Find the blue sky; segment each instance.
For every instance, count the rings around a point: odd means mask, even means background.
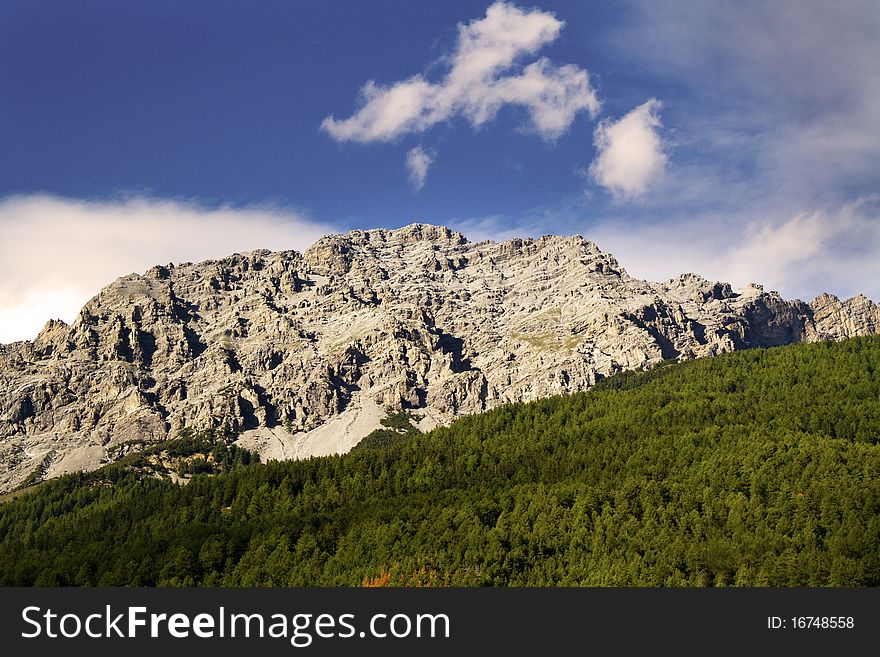
[[[822,291],[880,297],[880,6],[875,2],[543,2],[532,4],[473,2],[149,2],[7,0],[0,7],[0,341],[31,337],[51,315],[71,320],[77,307],[112,278],[160,262],[194,260],[257,247],[302,249],[322,233],[369,227],[398,227],[416,220],[456,226],[473,239],[578,232],[615,254],[630,273],[659,280],[687,270],[742,285],[755,279],[790,296],[809,298]]]

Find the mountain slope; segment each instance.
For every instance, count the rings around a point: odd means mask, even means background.
[[[664,359],[698,357],[742,349],[875,333],[880,325],[880,309],[862,296],[843,302],[825,294],[810,304],[785,299],[756,285],[738,291],[689,273],[661,284],[632,279],[614,258],[579,236],[473,243],[447,228],[415,224],[402,229],[361,231],[323,238],[304,253],[259,251],[201,263],[162,266],[112,282],[84,307],[72,326],[51,321],[34,341],[0,346],[0,492],[30,480],[96,467],[146,443],[173,438],[182,428],[214,429],[267,458],[292,458],[348,451],[390,411],[410,409],[423,429],[503,404],[583,390],[617,371],[648,367]]]
[[[736,353],[613,376],[586,393],[512,405],[464,418],[423,436],[403,437],[387,447],[360,449],[346,455],[241,467],[215,477],[196,474],[187,486],[179,486],[117,463],[91,475],[73,475],[47,483],[0,507],[0,584],[338,585],[379,584],[523,585],[694,585],[877,586],[880,576],[880,337]]]

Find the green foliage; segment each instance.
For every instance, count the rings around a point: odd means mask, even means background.
[[[400,441],[410,439],[421,433],[413,423],[413,416],[405,411],[391,412],[379,422],[386,428],[374,430],[359,442],[351,451],[356,452],[371,449],[379,449],[386,448]]]
[[[880,586],[880,337],[742,352],[612,377],[588,393],[502,407],[417,437],[340,456],[238,467],[217,476],[194,475],[186,487],[143,475],[125,464],[114,464],[97,475],[73,475],[49,482],[0,506],[0,585],[413,585]],[[385,431],[404,437],[407,428],[393,419]]]
[[[35,468],[25,479],[20,486],[20,488],[26,488],[34,485],[40,482],[45,475],[51,463],[52,458],[51,455],[42,459],[40,463]]]
[[[149,470],[153,472],[165,472],[169,468],[161,464],[170,464],[172,469],[180,475],[199,474],[216,474],[254,463],[259,462],[259,455],[227,442],[231,439],[213,428],[197,431],[190,428],[184,428],[175,439],[158,443],[122,458],[117,463],[126,466]]]
[[[418,433],[418,429],[413,425],[413,415],[406,411],[390,412],[385,419],[380,420],[380,424],[390,429],[395,430],[401,433]]]

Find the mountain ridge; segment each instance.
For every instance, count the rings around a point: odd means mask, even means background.
[[[645,368],[669,358],[688,359],[742,349],[877,334],[880,308],[862,295],[844,301],[824,293],[809,303],[787,300],[754,284],[740,290],[688,273],[658,284],[631,277],[614,257],[579,235],[473,242],[449,228],[416,223],[399,229],[360,230],[322,238],[303,252],[259,250],[202,262],[162,265],[117,279],[87,303],[71,325],[51,320],[34,340],[0,346],[0,490],[9,490],[37,472],[41,478],[96,467],[143,444],[165,440],[187,427],[217,430],[267,458],[296,458],[347,451],[390,411],[410,410],[424,429],[505,403],[579,391],[618,371]]]

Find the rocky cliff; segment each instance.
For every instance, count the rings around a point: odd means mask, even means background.
[[[258,251],[200,263],[160,266],[115,280],[87,304],[72,325],[50,321],[34,341],[0,346],[0,490],[79,469],[92,469],[146,443],[166,439],[184,427],[217,428],[269,458],[293,458],[347,451],[391,410],[410,409],[424,428],[509,402],[583,390],[599,379],[624,369],[643,368],[664,359],[701,357],[739,349],[872,334],[880,327],[880,307],[862,296],[845,301],[823,294],[810,303],[787,300],[754,284],[741,290],[688,273],[660,284],[632,278],[613,257],[580,236],[474,243],[446,228],[416,224],[401,229],[360,231],[323,238],[304,253]]]

